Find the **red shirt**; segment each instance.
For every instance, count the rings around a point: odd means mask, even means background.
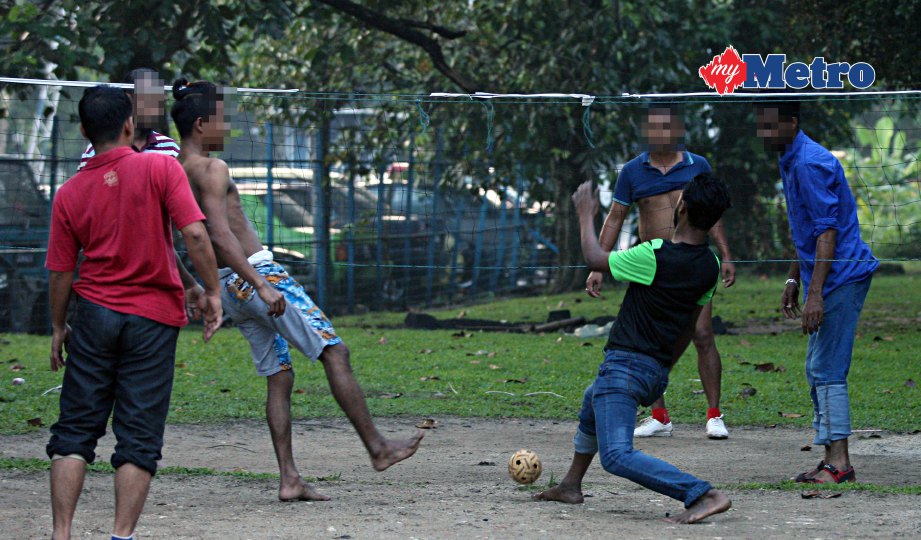
[[[73,290],[82,297],[117,312],[142,316],[170,326],[187,325],[183,289],[176,265],[170,223],[178,229],[205,218],[194,198],[183,168],[175,158],[151,153],[138,153],[130,147],[120,147],[93,157],[83,169],[61,186],[54,197],[46,266],[49,271],[68,272],[75,270],[81,248],[84,256]]]

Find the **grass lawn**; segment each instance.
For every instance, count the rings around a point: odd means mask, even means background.
[[[335,319],[336,328],[352,349],[352,365],[374,415],[521,417],[575,419],[583,392],[602,358],[603,338],[581,339],[557,333],[536,334],[464,333],[400,329],[404,313],[373,313]],[[743,275],[736,286],[717,295],[714,314],[733,324],[739,334],[716,337],[723,360],[722,408],[730,425],[811,425],[811,405],[803,371],[806,339],[800,332],[762,332],[781,321],[777,307],[783,279]],[[910,431],[921,429],[921,390],[912,383],[921,379],[921,275],[910,274],[901,276],[879,276],[874,280],[858,332],[850,381],[853,427]],[[254,374],[246,343],[236,329],[221,330],[212,342],[204,346],[196,329],[183,330],[179,338],[176,377],[169,421],[175,423],[211,422],[264,417],[265,382]],[[62,375],[48,370],[49,337],[7,334],[0,336],[0,360],[5,377],[0,383],[0,435],[43,429],[27,421],[38,418],[46,427],[57,418],[57,394],[41,394],[61,381]],[[607,284],[604,301],[593,300],[580,293],[512,299],[431,313],[439,318],[452,318],[464,311],[467,317],[515,321],[543,322],[549,310],[568,309],[576,316],[616,315],[624,289]],[[330,395],[321,367],[295,353],[296,387],[292,412],[296,418],[339,416],[341,412]],[[703,422],[706,409],[692,348],[673,371],[666,401],[676,422]],[[755,364],[773,363],[777,371],[757,372]],[[11,386],[13,377],[24,377],[26,384]],[[756,393],[745,398],[741,391],[752,387]]]

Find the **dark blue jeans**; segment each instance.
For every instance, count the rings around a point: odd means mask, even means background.
[[[600,454],[601,464],[607,472],[626,478],[652,490],[680,501],[688,507],[712,488],[710,484],[680,470],[668,463],[635,450],[632,445],[638,405],[648,406],[663,394],[668,384],[669,370],[649,356],[631,352],[613,350],[606,352],[605,360],[600,366],[596,380],[587,388],[579,415],[579,427],[574,440],[575,452],[588,455]]]
[[[51,428],[52,435],[46,449],[49,456],[79,454],[89,463],[94,462],[97,440],[105,434],[108,418],[112,413],[112,428],[117,440],[111,462],[115,469],[126,463],[131,463],[155,475],[161,453],[166,416],[168,412],[173,379],[178,328],[165,325],[143,317],[116,312],[78,297],[72,323],[72,332],[66,349],[67,356],[60,402],[60,418]]]
[[[847,439],[851,433],[847,376],[851,364],[857,324],[872,280],[868,277],[863,281],[842,286],[827,295],[823,300],[824,310],[823,323],[817,332],[809,336],[805,369],[814,408],[813,425],[816,433],[812,444],[827,445],[834,441]]]

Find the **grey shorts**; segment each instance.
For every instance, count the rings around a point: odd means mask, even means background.
[[[330,321],[306,293],[301,285],[287,274],[283,267],[273,261],[270,252],[262,251],[250,257],[250,263],[270,284],[284,296],[286,303],[285,313],[278,318],[268,315],[268,307],[259,297],[254,288],[236,273],[225,270],[221,271],[222,281],[222,303],[225,314],[231,317],[249,343],[257,372],[261,376],[270,376],[282,371],[292,369],[289,343],[313,360],[317,360],[326,347],[341,343]]]

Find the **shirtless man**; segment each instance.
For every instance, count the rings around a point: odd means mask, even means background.
[[[333,395],[357,431],[369,454],[374,469],[382,471],[414,454],[423,436],[421,430],[406,440],[390,440],[383,437],[374,425],[361,390],[352,373],[349,361],[349,349],[336,334],[330,322],[300,286],[272,257],[272,253],[264,249],[254,228],[243,212],[239,195],[225,162],[208,156],[210,151],[221,151],[230,127],[224,113],[224,102],[216,86],[210,83],[179,80],[174,84],[173,93],[176,100],[171,113],[181,138],[180,160],[189,178],[193,193],[203,212],[219,266],[225,310],[249,342],[258,374],[267,378],[266,414],[280,471],[279,500],[329,500],[301,478],[293,460],[290,406],[294,377],[288,344],[292,344],[305,355],[322,363]]]
[[[711,172],[710,164],[703,157],[681,149],[685,128],[683,120],[676,110],[666,105],[655,105],[649,108],[642,128],[644,137],[649,149],[626,164],[618,175],[613,201],[599,237],[600,246],[605,250],[612,250],[633,202],[639,206],[639,241],[671,238],[674,232],[673,213],[684,186],[698,174]],[[693,341],[698,353],[698,366],[700,377],[708,402],[706,433],[710,439],[726,439],[728,435],[719,407],[721,388],[721,359],[715,343],[712,325],[712,302],[703,308],[696,325]],[[673,428],[662,396],[652,406],[652,415],[640,422],[634,433],[634,437],[670,436]],[[722,282],[725,288],[731,287],[735,280],[735,270],[721,220],[709,231],[722,259]],[[597,299],[601,295],[603,273],[591,272],[586,282],[586,292]]]

